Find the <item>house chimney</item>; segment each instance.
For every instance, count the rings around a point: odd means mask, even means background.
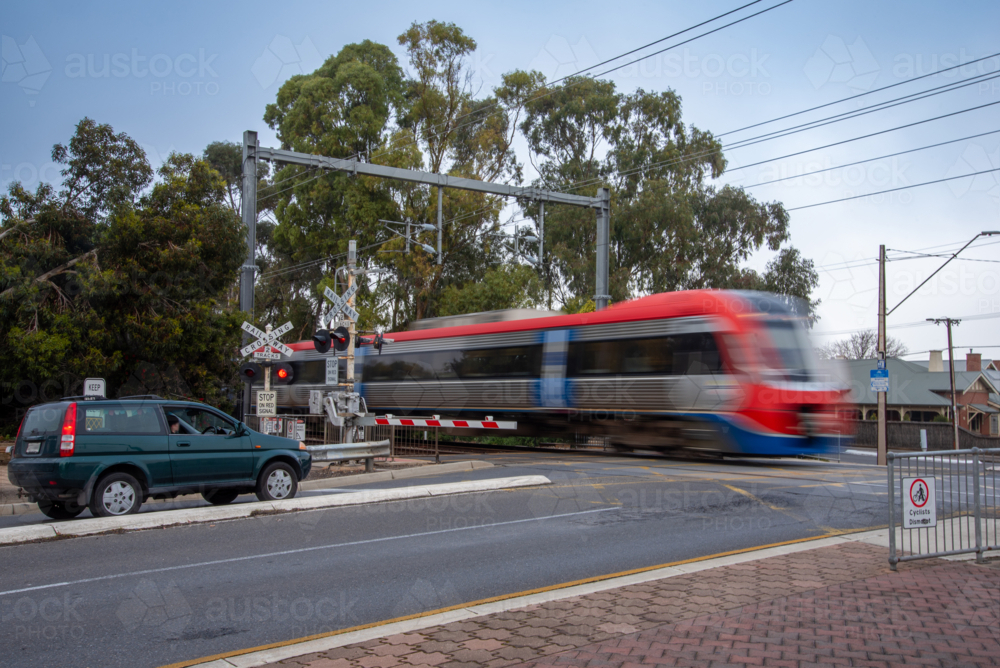
[[[928,368],[928,372],[943,372],[944,370],[942,355],[942,350],[931,350]]]
[[[980,353],[974,353],[970,351],[966,357],[966,371],[981,372],[982,368],[981,355]]]

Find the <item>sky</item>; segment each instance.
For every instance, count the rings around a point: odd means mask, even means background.
[[[639,63],[607,75],[622,92],[675,90],[682,98],[684,123],[715,133],[725,145],[978,76],[983,79],[961,89],[751,145],[726,149],[729,168],[718,182],[744,187],[759,200],[782,202],[791,212],[791,241],[820,271],[817,343],[825,343],[876,325],[879,245],[887,246],[887,301],[891,309],[946,259],[913,255],[910,251],[934,255],[955,251],[982,231],[1000,230],[1000,171],[955,180],[951,177],[1000,168],[1000,132],[967,138],[1000,130],[1000,105],[965,111],[1000,101],[1000,58],[994,57],[912,83],[905,80],[1000,52],[1000,3],[983,0],[950,3],[913,0],[797,0],[681,46],[677,43],[782,1],[768,0],[610,65],[650,55]],[[455,23],[479,44],[469,63],[483,96],[511,69],[538,69],[552,81],[732,10],[748,1],[574,3],[380,2],[195,3],[44,2],[5,4],[2,38],[3,75],[0,79],[0,188],[17,179],[29,187],[60,178],[50,156],[52,145],[67,141],[83,116],[111,125],[140,142],[155,167],[173,151],[199,153],[213,140],[241,141],[243,130],[257,130],[263,147],[279,145],[261,117],[285,78],[312,71],[346,44],[368,39],[388,45],[405,65],[407,57],[395,39],[412,23],[433,19]],[[919,357],[946,346],[945,328],[924,322],[928,318],[965,318],[954,332],[959,359],[972,347],[989,359],[1000,353],[1000,237],[981,237],[889,316],[888,331]],[[856,95],[856,99],[739,132],[741,128]],[[879,135],[779,160],[772,159],[881,131]],[[749,265],[761,271],[775,253],[764,250],[750,258]],[[881,194],[874,193],[942,179],[953,180]],[[880,157],[943,142],[952,143],[892,157]],[[889,90],[862,95],[899,82]]]

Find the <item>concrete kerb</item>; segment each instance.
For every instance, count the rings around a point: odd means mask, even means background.
[[[851,542],[861,542],[888,547],[887,529],[881,529],[836,536],[827,536],[720,556],[698,559],[637,573],[610,577],[603,580],[556,588],[546,591],[513,596],[500,600],[466,606],[389,622],[325,637],[290,643],[205,662],[176,664],[196,668],[252,668],[305,655],[399,634],[409,633],[432,627],[546,603],[731,565],[744,563]]]
[[[437,465],[431,465],[415,468],[321,479],[303,481],[300,485],[300,489],[310,491],[365,484],[400,479],[430,476],[439,474],[475,470],[494,467],[493,463],[474,460],[472,461],[454,462]],[[15,503],[11,504],[0,504],[0,516],[12,516],[40,512],[36,503]],[[187,495],[171,499],[165,502],[171,502],[186,498],[200,498],[200,495]]]
[[[0,544],[12,544],[48,538],[82,536],[124,530],[139,530],[195,523],[205,523],[245,518],[257,513],[304,511],[452,494],[472,493],[550,484],[550,480],[543,476],[534,475],[475,481],[460,482],[381,490],[369,490],[326,496],[289,499],[281,501],[245,503],[228,506],[185,509],[159,513],[146,513],[119,517],[95,518],[33,526],[0,529]]]

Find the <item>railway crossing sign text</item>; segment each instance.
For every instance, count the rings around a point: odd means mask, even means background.
[[[343,312],[346,317],[353,322],[357,322],[359,317],[359,313],[349,305],[348,300],[358,291],[357,284],[352,284],[344,291],[343,295],[339,296],[328,287],[324,288],[324,295],[332,304],[331,309],[327,315],[328,319],[339,312]]]
[[[268,333],[263,332],[248,322],[244,322],[241,328],[252,336],[256,336],[257,340],[241,349],[241,356],[252,356],[258,359],[280,359],[280,354],[291,356],[292,350],[277,340],[282,335],[294,328],[290,321]],[[278,354],[269,351],[267,347],[273,348],[278,351]],[[254,352],[263,347],[264,351],[260,353]]]
[[[276,415],[276,392],[272,390],[259,390],[257,393],[257,415],[263,417],[272,417]]]
[[[936,507],[934,495],[935,487],[935,480],[932,476],[922,478],[902,478],[903,520],[902,527],[908,529],[936,527]]]

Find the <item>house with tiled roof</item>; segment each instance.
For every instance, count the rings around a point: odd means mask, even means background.
[[[886,361],[889,374],[889,391],[886,398],[888,422],[951,422],[950,375],[948,366],[943,363],[940,352],[933,351],[930,359],[924,362],[915,362],[891,358]],[[1000,374],[993,360],[987,360],[985,367],[979,354],[971,353],[960,363],[956,359],[955,384],[959,428],[984,436],[1000,436]],[[876,360],[844,360],[850,392],[848,396],[854,407],[850,418],[868,421],[877,419],[877,395],[870,389],[870,372],[878,367]]]

